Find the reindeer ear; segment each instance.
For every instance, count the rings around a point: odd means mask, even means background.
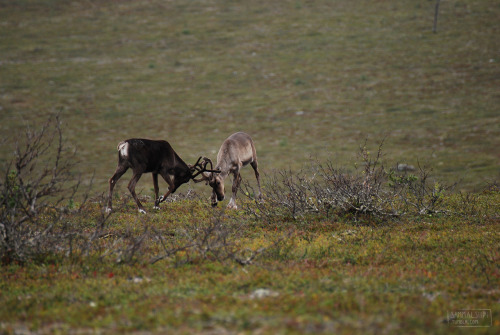
[[[191,171],[192,172],[199,171],[199,169],[198,165],[194,164],[196,165],[187,164],[187,165]]]
[[[204,172],[203,174],[202,172],[203,178],[204,181],[205,179],[205,185],[209,185],[210,182],[212,178],[213,174],[214,173],[210,173]]]

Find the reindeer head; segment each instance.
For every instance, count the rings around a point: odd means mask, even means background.
[[[211,173],[208,180],[208,183],[213,190],[212,196],[211,198],[213,207],[217,206],[217,201],[223,201],[225,197],[224,192],[224,179],[220,174],[221,170],[216,170],[219,172],[217,173]]]
[[[216,206],[218,201],[224,200],[224,180],[220,174],[222,170],[218,169],[214,170],[212,162],[209,158],[203,156],[203,160],[201,163],[200,161],[202,157],[200,157],[197,162],[194,166],[190,166],[192,169],[194,174],[193,174],[192,178],[195,182],[199,182],[204,181],[213,189],[212,198],[212,206]],[[201,175],[201,179],[195,179],[196,176]],[[206,169],[208,164],[210,165],[210,169]]]

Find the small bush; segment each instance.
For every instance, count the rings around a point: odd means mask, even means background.
[[[365,144],[360,149],[359,155],[360,163],[355,165],[354,171],[350,172],[344,167],[337,167],[330,161],[324,163],[313,161],[308,174],[302,170],[297,173],[290,171],[277,171],[264,181],[265,197],[266,202],[246,207],[246,211],[258,218],[264,218],[270,223],[277,217],[289,219],[296,221],[308,214],[319,214],[328,217],[332,215],[341,216],[348,216],[357,220],[362,217],[367,217],[384,219],[412,215],[417,216],[449,212],[444,203],[445,196],[454,186],[444,186],[437,182],[432,182],[430,176],[430,170],[419,165],[417,169],[401,164],[389,169],[382,163],[382,144],[380,144],[375,155],[371,156]],[[247,182],[242,184],[242,193],[248,196],[254,192]]]
[[[23,141],[17,143],[13,160],[3,170],[3,179],[0,183],[0,259],[5,263],[45,259],[46,255],[59,253],[66,238],[69,233],[68,225],[63,219],[67,212],[68,208],[60,205],[66,203],[74,203],[73,199],[80,185],[80,180],[76,179],[72,170],[76,166],[75,151],[69,150],[63,141],[61,123],[58,116],[50,118],[44,126],[38,131],[33,131],[28,128]]]

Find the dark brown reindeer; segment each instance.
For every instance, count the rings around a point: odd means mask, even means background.
[[[240,171],[243,166],[250,164],[254,170],[257,181],[258,191],[257,199],[261,199],[260,174],[259,176],[256,150],[253,142],[250,136],[243,132],[238,132],[228,137],[222,144],[217,156],[217,164],[215,169],[218,173],[211,172],[203,173],[203,177],[213,189],[211,200],[212,206],[216,206],[218,201],[224,200],[224,180],[231,172],[234,177],[232,188],[232,196],[227,207],[237,209],[236,200],[236,194],[241,182],[241,178]],[[206,160],[212,165],[211,161],[207,159]]]
[[[138,139],[129,139],[118,143],[118,164],[115,172],[109,181],[109,188],[108,203],[106,209],[107,213],[112,210],[112,195],[114,187],[122,175],[131,167],[133,175],[128,185],[128,188],[137,204],[140,213],[146,213],[143,206],[137,197],[135,190],[136,185],[143,173],[152,173],[155,193],[155,203],[154,208],[159,210],[159,204],[167,199],[169,194],[174,193],[178,187],[192,179],[197,183],[205,179],[196,180],[195,177],[204,172],[217,173],[215,170],[207,170],[206,167],[210,163],[208,159],[199,158],[195,165],[188,165],[181,159],[167,141],[160,140]],[[168,190],[165,195],[159,197],[158,174],[168,183]]]

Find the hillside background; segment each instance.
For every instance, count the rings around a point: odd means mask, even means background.
[[[247,131],[256,142],[262,172],[268,173],[276,169],[303,167],[310,159],[329,160],[340,166],[351,166],[359,147],[366,141],[374,150],[385,137],[384,152],[388,164],[402,163],[431,166],[435,177],[448,182],[460,181],[460,189],[478,190],[500,176],[500,24],[500,3],[486,0],[469,1],[453,0],[441,1],[437,33],[432,32],[435,2],[406,0],[392,1],[214,1],[123,1],[1,0],[0,5],[0,164],[6,164],[12,157],[12,146],[27,126],[38,127],[52,114],[59,112],[64,125],[65,138],[77,148],[82,163],[80,168],[87,183],[95,170],[94,191],[106,192],[108,179],[116,168],[116,144],[125,138],[138,137],[168,140],[185,162],[192,163],[202,154],[215,160],[217,149],[226,137],[235,131]],[[138,185],[150,193],[151,181],[147,176]]]

